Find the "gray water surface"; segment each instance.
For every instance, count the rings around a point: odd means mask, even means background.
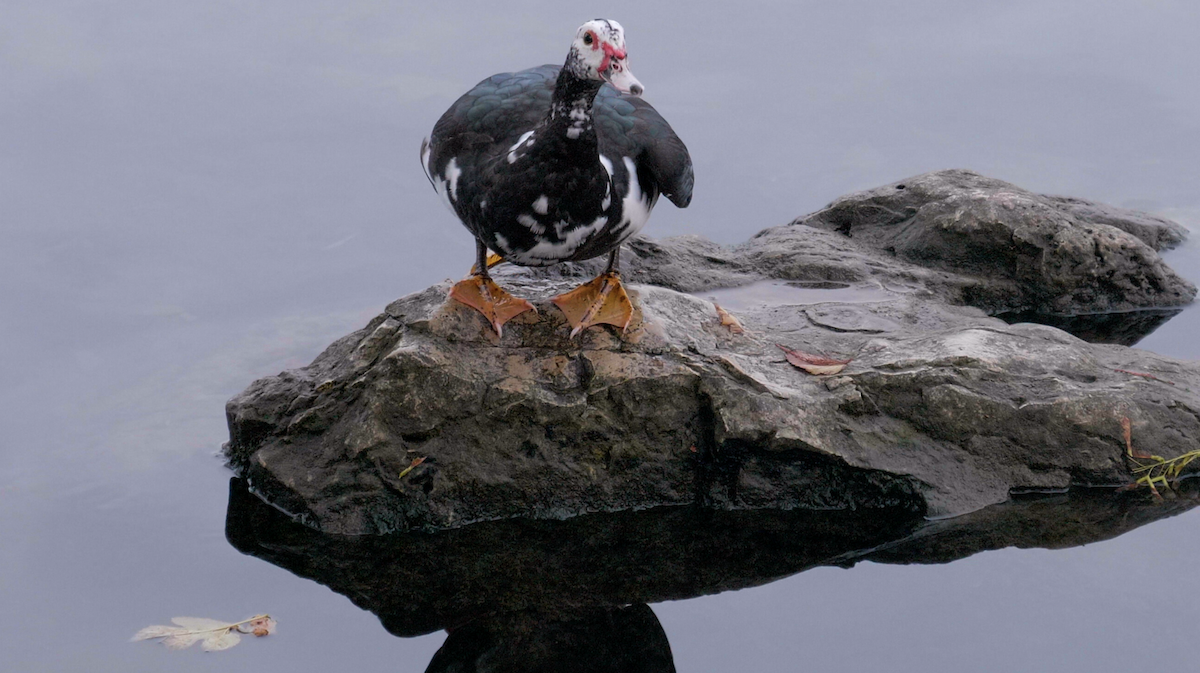
[[[391,299],[465,272],[474,259],[470,237],[437,200],[417,165],[418,144],[453,98],[491,73],[561,61],[577,24],[602,13],[626,26],[631,68],[692,151],[697,177],[694,203],[682,212],[662,202],[645,232],[654,237],[694,233],[730,244],[819,208],[841,194],[940,168],[965,167],[1033,189],[1151,210],[1200,229],[1200,5],[1186,0],[848,3],[606,3],[602,9],[546,2],[486,3],[325,2],[189,3],[5,0],[0,18],[0,475],[0,669],[16,671],[423,671],[445,635],[398,639],[342,596],[233,549],[223,535],[228,474],[215,454],[226,434],[222,404],[257,377],[309,362],[328,342],[362,325]],[[1129,671],[1155,664],[1185,669],[1199,623],[1200,514],[1193,511],[1102,543],[1062,550],[1001,550],[940,566],[859,565],[851,570],[819,568],[752,589],[653,605],[681,671]],[[238,620],[261,611],[279,619],[279,633],[215,655],[126,641],[138,628],[182,615]],[[1193,306],[1138,344],[1173,357],[1200,359],[1200,310]],[[1194,282],[1200,281],[1200,244],[1195,238],[1166,259]]]

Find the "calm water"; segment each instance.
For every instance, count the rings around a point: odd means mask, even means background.
[[[473,258],[470,239],[430,191],[415,158],[420,140],[455,96],[490,73],[561,60],[575,27],[598,12],[547,3],[476,4],[467,12],[444,5],[364,2],[118,3],[5,0],[0,16],[0,404],[0,669],[16,671],[293,670],[423,671],[445,635],[398,639],[344,597],[233,549],[223,537],[228,475],[215,454],[225,437],[223,402],[257,377],[309,362],[327,342],[361,325],[393,298],[466,271]],[[654,237],[693,232],[730,243],[814,209],[841,194],[936,168],[966,167],[1028,187],[1160,212],[1200,230],[1200,41],[1200,6],[1190,2],[1010,2],[1001,7],[915,0],[904,3],[761,3],[735,12],[721,3],[691,3],[671,9],[614,1],[602,12],[626,25],[632,70],[693,152],[698,180],[693,206],[682,212],[663,202],[646,231]],[[1121,671],[1184,666],[1199,628],[1200,512],[1192,511],[1102,543],[1063,550],[997,550],[943,566],[860,565],[850,570],[819,568],[759,588],[654,605],[680,670]],[[277,635],[210,656],[125,642],[137,628],[181,615],[237,619],[268,611],[281,623]],[[1193,307],[1138,345],[1181,358],[1200,358],[1200,310]],[[1200,246],[1195,240],[1167,256],[1179,271],[1200,283]]]

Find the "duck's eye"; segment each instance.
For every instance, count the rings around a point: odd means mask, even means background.
[[[587,45],[591,45],[593,42],[593,37],[590,32],[584,35],[583,42]]]

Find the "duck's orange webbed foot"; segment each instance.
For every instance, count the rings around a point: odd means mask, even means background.
[[[517,315],[532,310],[536,313],[535,307],[526,300],[513,296],[496,284],[491,278],[481,274],[476,274],[455,284],[449,293],[449,297],[482,313],[495,330],[498,336],[502,336],[502,326]]]
[[[616,271],[604,273],[591,281],[571,291],[555,297],[551,300],[565,315],[572,328],[571,339],[589,327],[599,324],[608,324],[616,326],[624,332],[631,320],[633,314],[631,302]]]

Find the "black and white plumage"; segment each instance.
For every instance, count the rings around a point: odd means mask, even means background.
[[[642,228],[661,193],[682,209],[690,203],[693,184],[692,164],[685,145],[652,106],[640,98],[641,84],[628,72],[623,31],[617,22],[599,19],[581,25],[563,67],[550,65],[488,77],[458,99],[436,123],[431,138],[422,144],[421,161],[431,183],[472,235],[507,261],[523,266],[543,266],[565,261],[587,259],[609,253]]]

